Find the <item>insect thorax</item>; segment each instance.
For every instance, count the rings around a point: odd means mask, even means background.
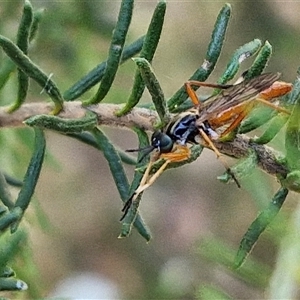
[[[172,138],[172,140],[177,142],[183,145],[189,142],[191,143],[195,143],[195,138],[199,133],[199,131],[196,125],[196,121],[198,117],[196,110],[192,110],[190,111],[184,112],[179,114],[171,121],[167,127],[166,132],[166,134]]]

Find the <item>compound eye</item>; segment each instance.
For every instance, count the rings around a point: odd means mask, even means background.
[[[161,132],[154,132],[151,139],[151,143],[154,148],[159,149],[160,152],[162,153],[166,153],[171,152],[174,143],[172,139],[166,134]]]

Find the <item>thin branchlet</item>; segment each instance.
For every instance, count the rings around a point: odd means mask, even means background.
[[[285,164],[277,160],[278,154],[276,151],[269,147],[252,143],[248,137],[244,135],[239,135],[231,142],[215,142],[215,146],[222,154],[239,159],[248,156],[250,148],[257,153],[259,167],[271,175],[279,175],[285,177],[289,170]],[[124,116],[120,117],[115,117],[115,112],[119,110],[121,106],[113,104],[99,104],[88,108],[98,115],[98,124],[116,127],[121,127],[129,129],[135,126],[146,130],[153,131],[158,118],[157,114],[151,110],[143,108],[134,108],[131,112]],[[48,114],[52,109],[51,103],[31,103],[27,104],[24,104],[19,110],[12,114],[7,113],[7,107],[0,107],[0,127],[19,127],[24,126],[23,121],[29,117],[41,114]],[[82,107],[81,101],[65,102],[64,111],[57,116],[69,119],[81,118],[86,114],[86,108]],[[205,145],[205,143],[200,140],[200,144]]]

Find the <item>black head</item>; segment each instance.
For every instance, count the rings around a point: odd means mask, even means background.
[[[142,148],[134,149],[127,149],[126,152],[138,152],[142,151],[144,152],[142,156],[140,157],[139,162],[143,160],[146,156],[156,149],[161,153],[167,153],[171,151],[173,147],[174,142],[171,138],[171,137],[166,134],[159,131],[156,131],[152,134],[151,139],[151,145]]]
[[[160,131],[155,131],[152,135],[151,140],[151,144],[154,149],[159,149],[157,150],[161,153],[167,153],[171,151],[173,147],[174,143],[174,142],[170,136]]]

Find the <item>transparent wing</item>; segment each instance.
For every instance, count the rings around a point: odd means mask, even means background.
[[[249,80],[244,80],[243,82],[239,83],[221,91],[221,93],[216,96],[211,98],[200,107],[199,114],[199,118],[197,122],[201,123],[207,120],[215,118],[220,113],[236,106],[242,103],[253,100],[259,95],[259,93],[268,88],[276,81],[280,78],[280,73],[266,73]]]

